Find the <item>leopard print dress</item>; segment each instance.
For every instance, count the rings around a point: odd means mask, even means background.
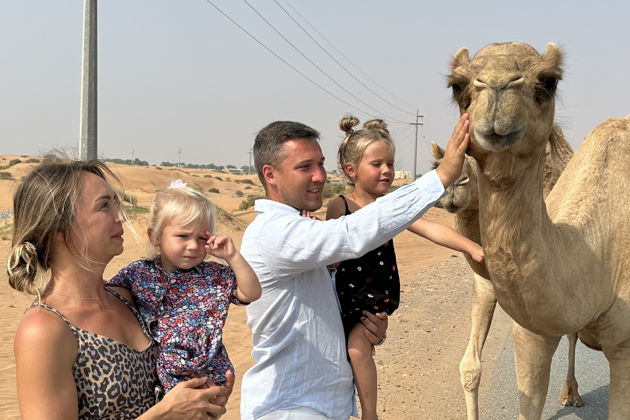
[[[155,387],[158,382],[155,367],[157,348],[153,340],[147,349],[138,351],[114,340],[74,326],[65,316],[53,308],[43,303],[35,303],[31,306],[39,306],[56,314],[65,322],[77,340],[78,346],[78,354],[73,366],[73,375],[77,386],[79,419],[134,419],[155,404]],[[138,319],[144,332],[148,336],[146,329],[134,307],[123,297],[111,289],[105,288],[111,293],[123,301]]]

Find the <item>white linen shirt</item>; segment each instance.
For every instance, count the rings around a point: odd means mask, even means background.
[[[444,188],[436,172],[432,171],[410,184],[406,185],[351,214],[337,219],[322,221],[301,217],[298,210],[282,203],[264,199],[255,201],[255,209],[259,214],[246,230],[242,241],[241,252],[257,274],[262,287],[262,297],[247,307],[248,324],[253,336],[253,358],[257,363],[244,374],[241,394],[241,419],[254,420],[272,411],[302,407],[310,407],[335,420],[348,420],[353,408],[353,374],[347,359],[345,338],[334,289],[326,265],[340,261],[358,257],[386,242],[405,229],[431,207],[444,194]]]

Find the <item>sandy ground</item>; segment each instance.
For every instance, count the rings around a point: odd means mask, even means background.
[[[459,381],[458,364],[467,344],[470,322],[469,313],[472,275],[463,257],[455,252],[437,246],[409,232],[404,232],[395,239],[402,286],[401,307],[391,316],[387,342],[377,349],[376,360],[379,373],[379,410],[381,419],[465,419],[465,404]],[[153,192],[167,185],[173,178],[181,178],[190,185],[204,191],[223,212],[218,232],[231,236],[239,246],[244,229],[255,215],[250,211],[238,211],[239,204],[249,195],[263,195],[255,176],[221,174],[212,171],[118,165],[111,165],[122,181],[126,192],[136,197],[138,206],[147,206]],[[10,232],[5,221],[0,222],[0,419],[19,419],[15,386],[15,368],[12,345],[14,333],[22,313],[31,300],[10,288],[7,281],[6,262],[10,247]],[[224,341],[237,372],[237,384],[228,404],[228,412],[223,419],[239,419],[240,378],[253,363],[251,356],[251,335],[247,327],[245,309],[232,306],[224,334]],[[124,254],[116,258],[108,267],[106,276],[110,276],[131,260],[148,255],[144,242],[145,218],[142,214],[134,218],[134,226],[140,238],[137,242],[127,230]],[[0,156],[0,167],[4,167],[13,159],[22,159],[21,163],[0,171],[10,173],[15,180],[0,180],[0,210],[12,208],[12,196],[16,183],[36,163],[25,163],[26,159],[15,156]],[[484,350],[484,378],[491,377],[493,363],[502,348],[509,321],[505,316],[497,316]],[[452,226],[454,217],[439,209],[431,209],[425,217]],[[217,188],[220,193],[208,193],[209,188]],[[482,380],[481,395],[487,386]]]

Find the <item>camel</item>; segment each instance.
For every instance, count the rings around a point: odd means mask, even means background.
[[[610,366],[609,419],[630,419],[630,407],[625,401],[630,389],[630,219],[625,207],[630,198],[630,117],[609,119],[594,129],[579,147],[545,200],[543,194],[545,144],[554,142],[553,129],[557,83],[562,77],[563,53],[557,45],[549,43],[543,56],[529,45],[521,43],[497,43],[484,47],[471,59],[465,47],[456,52],[452,58],[449,85],[461,113],[469,112],[471,141],[468,152],[477,163],[480,238],[483,245],[489,277],[499,304],[514,321],[513,331],[519,400],[519,419],[540,419],[548,387],[551,359],[562,335],[577,333],[581,341],[591,348],[602,350]]]
[[[473,271],[473,290],[471,306],[471,328],[469,342],[459,366],[462,386],[464,390],[468,420],[475,420],[479,419],[478,393],[482,371],[480,359],[492,320],[496,304],[496,296],[485,265],[477,262],[467,255],[467,261]],[[460,233],[474,241],[480,242],[480,238],[477,175],[477,165],[472,157],[466,156],[460,178],[451,186],[447,187],[447,193],[439,202],[445,210],[456,215],[456,228]],[[545,169],[543,183],[544,196],[548,195],[561,173],[573,154],[573,150],[564,137],[561,128],[556,126],[554,132],[558,139],[557,146],[552,151],[551,142],[547,144],[545,152]],[[567,375],[558,401],[565,406],[583,406],[583,401],[578,391],[578,385],[575,375],[575,353],[577,333],[567,335],[569,344]],[[435,168],[444,156],[444,151],[436,142],[431,142]]]

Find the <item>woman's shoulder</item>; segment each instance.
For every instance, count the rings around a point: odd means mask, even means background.
[[[74,349],[76,354],[76,340],[65,320],[55,313],[41,306],[34,306],[26,310],[17,328],[15,338],[15,343],[16,351],[20,348],[29,348],[38,349],[38,351],[50,351],[56,349],[64,352]]]

